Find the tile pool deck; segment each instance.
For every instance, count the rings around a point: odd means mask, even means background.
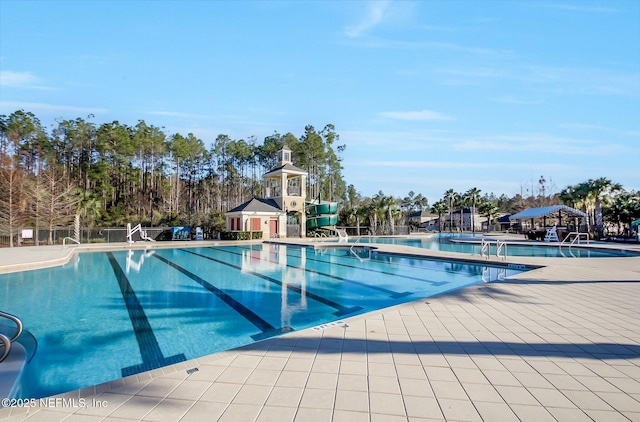
[[[137,421],[426,421],[433,420],[462,421],[640,421],[640,258],[581,258],[573,259],[512,257],[506,262],[542,267],[499,282],[480,285],[346,319],[331,326],[294,332],[238,349],[212,355],[59,396],[39,406],[0,409],[0,421]],[[57,247],[0,249],[0,271],[24,269],[39,261],[53,265],[66,260],[69,252]],[[460,254],[423,250],[382,244],[380,249],[443,258],[461,258]],[[84,398],[86,407],[77,407],[80,399]],[[626,244],[624,249],[640,249]]]

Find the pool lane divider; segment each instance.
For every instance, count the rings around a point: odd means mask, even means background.
[[[121,369],[123,377],[181,362],[186,361],[186,357],[183,353],[165,358],[163,354],[147,317],[126,275],[111,252],[106,252],[109,261],[115,275],[131,321],[142,359],[143,363],[138,365],[129,366]]]
[[[326,273],[287,263],[286,266],[292,268],[299,269],[311,273],[353,284],[369,289],[379,291],[389,295],[390,298],[397,299],[409,296],[415,292],[397,292],[377,286],[371,285],[358,281]],[[229,250],[217,248],[207,248],[227,253],[242,256],[242,253],[234,252]],[[252,249],[245,247],[241,247],[235,246],[235,248],[249,251]],[[268,261],[277,264],[277,261],[269,259]],[[314,260],[315,261],[325,263],[330,263],[326,261]],[[288,256],[300,258],[296,256],[287,254]]]
[[[302,289],[296,286],[284,283],[281,281],[271,277],[252,271],[244,270],[240,267],[230,263],[205,255],[201,254],[185,249],[180,249],[180,251],[204,258],[244,272],[244,273],[253,275],[286,288],[299,294],[336,309],[336,312],[332,313],[337,316],[343,316],[365,309],[360,306],[346,307],[338,303],[331,300]]]
[[[277,328],[273,326],[232,297],[223,291],[197,275],[169,260],[157,254],[152,255],[152,256],[170,266],[190,278],[204,288],[215,295],[241,315],[261,331],[262,333],[251,335],[251,338],[257,341],[285,333],[293,331],[292,327],[288,326]],[[184,249],[179,250],[184,251]]]

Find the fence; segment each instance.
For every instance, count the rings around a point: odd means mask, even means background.
[[[74,226],[67,227],[56,227],[50,233],[49,229],[41,228],[37,229],[30,227],[23,227],[17,230],[17,235],[14,235],[14,246],[22,246],[45,245],[49,244],[50,236],[51,235],[51,244],[61,244],[65,237],[74,237]],[[116,228],[80,228],[80,243],[96,243],[127,242],[127,228],[118,227]],[[144,229],[150,238],[154,238],[169,227],[149,227]],[[8,235],[0,235],[0,247],[8,247],[10,243]],[[134,234],[134,240],[139,240],[138,234]]]
[[[127,242],[127,229],[122,227],[113,227],[109,228],[80,228],[80,243],[100,243],[123,242]],[[14,236],[14,246],[22,246],[49,245],[49,230],[45,228],[21,227]],[[61,244],[65,237],[74,237],[74,226],[67,227],[56,227],[51,232],[51,244]],[[154,239],[162,232],[170,227],[146,227],[141,229],[146,231],[148,236]],[[300,237],[299,225],[287,225],[287,237]],[[410,226],[395,226],[394,231],[394,235],[406,235],[410,233]],[[0,234],[0,247],[8,247],[10,244],[8,235]],[[357,236],[358,232],[356,227],[340,227],[346,230],[348,236]],[[360,235],[372,235],[373,233],[368,226],[360,226]],[[389,235],[389,228],[379,226],[376,235]],[[134,234],[134,240],[139,240],[138,234]],[[206,236],[210,238],[213,236]]]

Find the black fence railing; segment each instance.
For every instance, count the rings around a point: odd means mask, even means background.
[[[17,234],[13,235],[13,246],[26,246],[58,244],[62,244],[64,237],[74,237],[74,227],[57,227],[52,230],[42,228],[36,229],[32,227],[23,227],[17,230]],[[80,228],[80,243],[102,243],[123,242],[127,242],[127,229],[125,227],[107,228]],[[142,229],[147,232],[147,236],[153,239],[163,231],[168,229],[168,227],[148,227]],[[10,246],[10,237],[3,233],[0,237],[0,247],[6,247]],[[133,234],[133,240],[140,240],[139,233]]]

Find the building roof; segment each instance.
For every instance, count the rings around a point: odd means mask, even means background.
[[[585,217],[589,216],[585,213],[565,205],[553,205],[555,206],[550,206],[535,208],[530,208],[517,213],[510,216],[510,221],[517,220],[536,218],[541,218],[552,214],[561,212],[570,215],[568,216]]]
[[[430,213],[429,211],[423,210],[421,211],[415,211],[411,212],[410,217],[414,218],[415,217],[438,217],[438,215],[436,214]]]
[[[255,197],[250,200],[226,212],[226,213],[249,212],[272,213],[284,213],[275,200],[271,199],[255,198]]]
[[[286,163],[286,164],[272,168],[271,170],[263,175],[263,177],[279,171],[281,171],[289,173],[294,173],[307,174],[309,173],[300,168],[288,163]]]

